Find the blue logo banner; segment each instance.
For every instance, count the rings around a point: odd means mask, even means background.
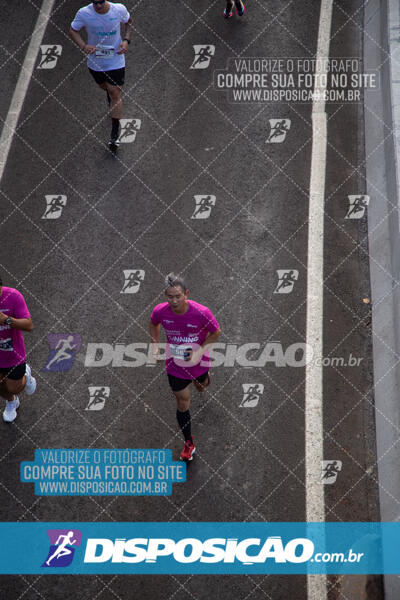
[[[194,522],[163,522],[113,523],[83,522],[13,523],[0,523],[0,574],[220,574],[337,574],[400,573],[400,556],[397,542],[400,538],[400,523],[332,523]]]

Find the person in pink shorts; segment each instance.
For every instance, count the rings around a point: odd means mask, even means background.
[[[216,342],[221,332],[217,320],[208,308],[192,300],[188,300],[189,291],[186,287],[184,280],[172,272],[165,279],[165,294],[167,301],[156,306],[151,314],[149,327],[151,340],[155,349],[154,354],[159,354],[158,344],[162,325],[165,331],[167,340],[166,361],[166,369],[170,386],[177,400],[177,420],[185,439],[185,444],[180,456],[180,460],[191,460],[196,449],[191,431],[190,402],[190,383],[193,382],[198,391],[203,392],[210,383],[210,377],[209,373],[210,363],[208,348]]]
[[[33,323],[23,295],[15,289],[4,286],[0,277],[0,396],[6,400],[6,405],[3,415],[4,422],[13,422],[17,416],[17,410],[20,404],[18,396],[24,389],[29,396],[36,391],[36,380],[32,375],[30,367],[26,362],[26,352],[22,331],[32,331]]]

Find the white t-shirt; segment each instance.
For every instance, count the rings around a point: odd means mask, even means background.
[[[88,54],[88,67],[96,71],[107,71],[121,68],[125,66],[125,55],[115,53],[122,41],[120,31],[120,24],[129,22],[130,14],[123,4],[110,2],[110,7],[107,13],[103,14],[97,13],[91,3],[78,11],[71,25],[72,29],[79,31],[85,27],[88,37],[88,44],[98,47],[96,54]]]

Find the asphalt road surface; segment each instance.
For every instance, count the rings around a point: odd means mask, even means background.
[[[0,473],[1,520],[6,521],[305,521],[305,367],[283,360],[293,345],[306,343],[308,208],[312,142],[311,103],[232,101],[227,91],[216,90],[214,75],[228,68],[228,60],[250,57],[312,59],[317,53],[319,1],[248,0],[243,18],[222,19],[223,0],[126,3],[134,18],[134,34],[128,52],[122,117],[134,121],[135,130],[113,155],[107,147],[110,126],[105,96],[88,74],[84,56],[68,37],[68,28],[80,1],[56,2],[42,42],[63,47],[53,69],[34,69],[1,184],[0,219],[0,270],[4,283],[22,291],[33,317],[35,331],[25,335],[29,360],[39,384],[33,398],[23,397],[16,422],[1,426]],[[324,486],[327,521],[379,521],[371,363],[370,296],[366,218],[347,218],[348,196],[365,194],[362,94],[356,103],[328,103],[328,140],[325,201],[323,356],[344,359],[323,368],[324,459],[342,464],[335,483]],[[34,495],[33,485],[19,482],[19,462],[32,459],[36,448],[170,448],[177,461],[183,443],[175,418],[175,404],[162,364],[120,366],[124,345],[148,342],[148,319],[155,304],[163,301],[163,276],[172,270],[185,276],[192,299],[208,306],[221,324],[220,342],[238,348],[250,343],[268,347],[276,357],[257,367],[231,360],[212,369],[212,384],[203,395],[192,389],[192,429],[198,449],[184,484],[175,484],[170,497],[43,497]],[[17,576],[0,577],[1,596],[11,599],[132,599],[307,599],[306,576]],[[4,6],[6,18],[1,53],[2,81],[0,108],[3,122],[38,13],[37,1],[15,1]],[[362,58],[363,1],[334,2],[329,56]],[[43,371],[48,362],[50,334],[73,335],[80,346],[68,371]],[[87,410],[90,386],[110,388],[102,410]],[[207,68],[193,68],[195,44],[213,48]],[[139,289],[134,293],[122,293],[125,270],[138,271]],[[276,293],[280,283],[278,271],[293,271],[289,293]],[[341,578],[328,577],[328,599],[341,598]],[[46,218],[46,196],[61,196],[55,218]],[[370,577],[369,586],[378,600],[382,597],[380,577]],[[283,120],[286,131],[273,140],[271,120]],[[208,207],[196,218],[196,197],[209,197]],[[104,344],[94,357],[104,366],[88,365],[93,344]],[[252,399],[247,392],[249,383],[256,387]],[[255,346],[246,357],[260,356]],[[349,356],[357,358],[357,365],[349,365]]]

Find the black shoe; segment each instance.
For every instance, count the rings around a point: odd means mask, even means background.
[[[115,148],[119,146],[120,144],[118,137],[119,136],[115,137],[117,138],[111,137],[108,143],[108,146],[111,148]]]
[[[243,0],[235,0],[236,12],[238,16],[242,16],[243,15],[245,11],[245,7],[242,1]]]
[[[227,0],[227,5],[223,12],[223,16],[226,18],[231,18],[233,14],[233,5],[234,7],[233,1]]]
[[[110,137],[109,146],[110,147],[117,147],[120,145],[119,138],[119,132],[120,130],[119,121],[117,126],[115,126],[113,122],[113,124]]]

